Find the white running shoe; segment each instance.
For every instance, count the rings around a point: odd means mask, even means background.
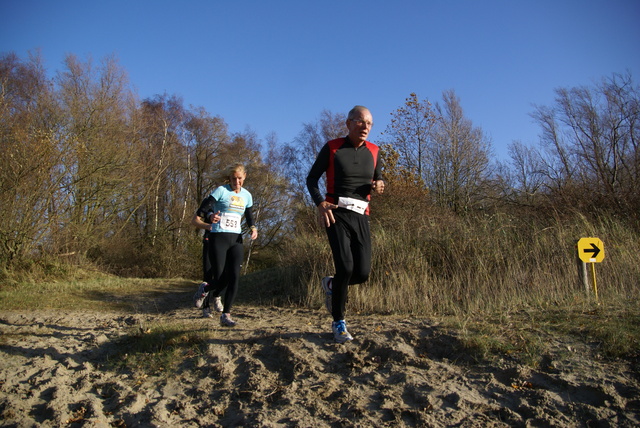
[[[339,343],[344,343],[353,340],[353,338],[347,330],[346,324],[344,320],[341,320],[336,322],[332,322],[332,328],[334,336],[335,341]]]
[[[329,276],[322,278],[321,284],[325,295],[325,305],[330,315],[331,313],[332,315],[332,281],[333,277]]]
[[[213,315],[210,307],[207,307],[203,309],[203,317],[206,318],[213,318]]]
[[[206,282],[202,282],[199,286],[197,292],[195,293],[193,298],[194,306],[199,309],[203,306],[205,300],[209,293],[204,291],[204,288],[208,285]]]
[[[224,313],[220,316],[220,320],[221,326],[226,327],[232,327],[236,326],[237,323],[232,319],[230,314],[226,313]]]
[[[211,303],[213,307],[216,312],[223,312],[224,307],[221,301],[221,297],[220,296],[216,296]]]

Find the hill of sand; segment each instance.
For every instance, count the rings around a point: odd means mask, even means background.
[[[0,314],[0,425],[6,427],[112,427],[227,427],[238,426],[275,427],[547,427],[640,427],[640,369],[630,361],[607,361],[599,358],[592,345],[558,337],[548,337],[549,352],[541,356],[538,364],[528,365],[508,356],[491,362],[478,362],[466,355],[455,333],[425,319],[390,316],[349,316],[349,329],[356,340],[343,345],[334,343],[329,331],[330,319],[325,310],[239,306],[233,315],[239,323],[235,328],[222,328],[216,319],[201,319],[199,311],[187,306],[190,295],[181,291],[154,302],[153,309],[134,314],[78,311],[16,311]],[[142,373],[124,369],[113,363],[131,347],[131,336],[150,334],[162,323],[177,323],[187,330],[209,332],[202,353],[185,354],[171,375],[158,371]]]

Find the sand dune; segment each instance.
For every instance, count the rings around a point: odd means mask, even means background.
[[[329,330],[330,320],[324,310],[239,306],[235,315],[240,324],[233,329],[219,327],[217,320],[199,318],[199,311],[186,307],[157,308],[156,312],[139,314],[45,311],[8,312],[0,315],[0,414],[2,426],[30,427],[35,426],[205,427],[230,426],[284,427],[443,427],[532,427],[551,426],[574,427],[640,426],[640,378],[638,368],[627,361],[605,361],[598,358],[587,343],[568,343],[560,338],[549,337],[550,353],[541,356],[536,368],[506,357],[492,364],[474,361],[465,354],[455,334],[425,319],[355,315],[349,318],[349,328],[356,340],[341,346],[333,342]],[[148,335],[162,322],[181,323],[187,329],[211,332],[204,353],[186,356],[170,376],[160,372],[144,374],[115,369],[109,361],[125,352],[123,339],[137,330]]]

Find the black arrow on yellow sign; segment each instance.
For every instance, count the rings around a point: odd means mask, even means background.
[[[592,248],[590,249],[584,249],[583,252],[586,253],[593,253],[592,258],[596,258],[600,252],[601,251],[594,243],[590,243],[590,244]]]

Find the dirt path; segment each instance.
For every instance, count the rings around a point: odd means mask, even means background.
[[[201,427],[206,426],[313,427],[494,426],[631,427],[640,425],[640,371],[628,362],[606,362],[594,358],[589,346],[549,339],[553,351],[541,357],[538,369],[507,359],[491,364],[475,362],[466,356],[455,335],[422,318],[351,316],[349,327],[356,340],[343,346],[333,343],[328,328],[330,321],[324,310],[238,307],[235,316],[240,323],[235,329],[221,328],[215,320],[200,318],[197,310],[181,306],[185,296],[166,295],[151,312],[134,314],[79,312],[11,312],[0,315],[0,417],[2,426],[30,427],[41,426]],[[162,323],[183,324],[185,331],[209,332],[205,351],[199,355],[185,355],[172,376],[160,372],[144,374],[116,368],[112,360],[125,352],[123,339],[137,330],[149,334]]]

